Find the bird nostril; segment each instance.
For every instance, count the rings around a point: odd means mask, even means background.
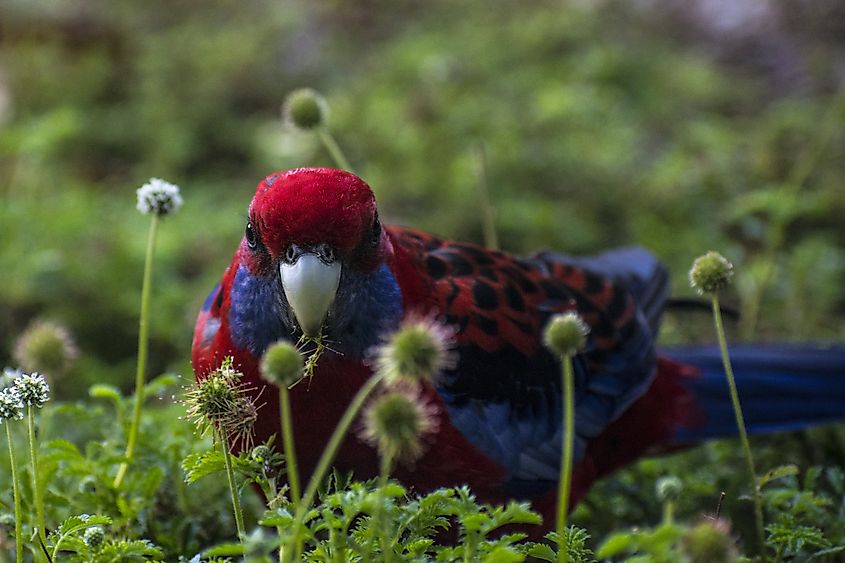
[[[326,263],[330,263],[334,262],[335,258],[334,252],[332,248],[328,245],[324,243],[318,246],[317,249],[318,256]]]

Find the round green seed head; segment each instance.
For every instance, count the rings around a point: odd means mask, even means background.
[[[677,477],[671,476],[665,476],[657,480],[655,487],[656,495],[659,501],[662,502],[673,501],[678,498],[683,488],[682,482]]]
[[[17,340],[14,352],[15,358],[22,368],[26,371],[38,371],[56,376],[66,372],[78,355],[78,351],[69,332],[63,327],[52,322],[40,321],[32,324]]]
[[[436,410],[425,402],[415,393],[409,390],[397,389],[383,394],[372,401],[364,413],[364,426],[361,436],[368,442],[377,447],[381,456],[411,462],[419,457],[423,450],[422,437],[432,431],[436,424]]]
[[[261,362],[261,372],[265,380],[279,387],[288,387],[300,379],[304,372],[304,358],[290,342],[280,341],[270,346],[263,355]]]
[[[547,323],[544,333],[544,345],[558,355],[574,356],[585,347],[587,335],[589,334],[589,327],[577,313],[570,312],[556,315]]]
[[[411,325],[398,332],[392,341],[392,355],[396,363],[396,369],[401,373],[414,378],[425,378],[438,369],[439,348],[432,335],[422,325]]]
[[[93,526],[86,529],[83,535],[83,542],[91,548],[96,550],[98,548],[102,545],[105,539],[105,533],[102,527],[98,526]]]
[[[326,125],[328,114],[328,105],[325,99],[316,91],[310,88],[303,88],[295,90],[288,95],[283,107],[283,113],[286,121],[301,129],[311,129]]]
[[[434,382],[442,370],[452,368],[455,363],[455,356],[451,348],[453,332],[447,327],[432,319],[422,318],[411,318],[403,323],[399,330],[392,335],[387,343],[380,348],[377,369],[381,370],[390,384],[399,381],[423,381]]]
[[[709,251],[694,261],[689,273],[689,278],[691,286],[698,290],[699,294],[715,293],[728,286],[733,275],[733,265],[719,253],[714,251]]]
[[[683,550],[691,563],[731,563],[739,560],[733,539],[730,535],[730,529],[728,524],[725,520],[717,519],[705,519],[685,532],[682,542]]]

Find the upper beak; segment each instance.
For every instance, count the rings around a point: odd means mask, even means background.
[[[280,275],[285,296],[303,333],[310,338],[319,336],[328,311],[334,300],[340,279],[341,266],[338,261],[327,263],[315,254],[306,251],[292,264],[282,262],[280,266]]]

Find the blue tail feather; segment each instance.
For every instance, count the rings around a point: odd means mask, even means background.
[[[763,433],[798,430],[813,426],[845,420],[845,344],[825,346],[805,344],[751,344],[731,346],[729,351],[748,433]],[[690,444],[713,438],[737,435],[737,428],[719,350],[717,346],[667,348],[660,353],[673,360],[696,367],[701,373],[700,377],[687,379],[683,383],[693,396],[693,401],[700,410],[701,420],[689,428],[679,428],[674,438],[675,444]]]

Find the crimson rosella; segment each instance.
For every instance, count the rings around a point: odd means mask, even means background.
[[[412,466],[399,466],[393,475],[418,491],[467,483],[481,500],[528,499],[552,523],[561,450],[562,405],[559,361],[542,344],[542,329],[554,313],[577,311],[590,327],[586,349],[575,358],[576,428],[573,504],[583,497],[593,480],[645,454],[736,432],[718,352],[712,348],[677,349],[670,358],[655,350],[656,332],[667,300],[668,272],[654,256],[639,247],[613,250],[594,257],[576,258],[546,251],[524,259],[471,244],[453,242],[415,230],[381,225],[372,189],[355,175],[335,169],[299,169],[270,175],[259,184],[250,207],[245,233],[232,262],[200,311],[193,340],[193,368],[200,379],[230,355],[249,383],[263,388],[258,362],[264,350],[275,341],[321,334],[330,344],[308,383],[294,386],[290,392],[298,458],[306,476],[313,469],[325,443],[354,393],[371,374],[370,351],[408,315],[433,315],[454,329],[457,361],[425,390],[426,399],[439,407],[438,431],[429,439],[427,453]],[[823,354],[810,347],[737,346],[732,351],[749,432],[795,429],[840,418],[845,412],[845,348],[837,347]],[[379,472],[376,452],[352,433],[337,454],[335,465],[365,479]],[[257,442],[279,432],[277,393],[266,392],[256,426]]]

